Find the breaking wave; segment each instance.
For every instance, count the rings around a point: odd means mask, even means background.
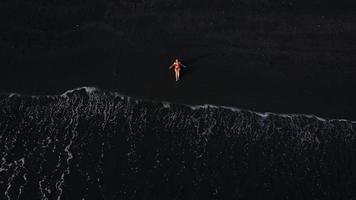
[[[345,119],[326,119],[315,115],[305,114],[280,114],[276,113],[268,112],[263,113],[254,111],[250,111],[233,107],[225,106],[220,106],[209,104],[199,105],[195,105],[181,104],[182,106],[186,106],[192,109],[192,110],[207,109],[225,109],[230,110],[234,112],[239,112],[243,111],[252,112],[259,116],[263,118],[270,116],[278,116],[284,118],[292,118],[298,116],[302,116],[308,118],[312,118],[317,120],[324,121],[324,122],[329,120],[336,121],[348,121],[351,123],[356,123],[356,121],[353,121]],[[102,92],[99,88],[93,87],[88,87],[84,86],[86,87],[81,87],[70,90],[67,91],[59,95],[30,96],[32,98],[38,99],[42,97],[43,98],[47,97],[48,98],[58,98],[58,96],[63,97],[67,97],[72,94],[79,91],[83,92],[83,91],[88,95],[89,95],[96,92],[101,93],[108,93],[103,91]],[[126,98],[130,99],[132,97],[115,92],[108,92],[112,95],[122,98]],[[8,95],[4,95],[3,93],[3,96],[7,96],[8,98],[15,97],[19,97],[23,96],[23,95],[16,93],[11,93]],[[162,103],[163,107],[168,108],[169,108],[171,103],[169,102],[163,101]],[[140,99],[136,99],[137,102]]]

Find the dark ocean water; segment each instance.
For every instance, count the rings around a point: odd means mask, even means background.
[[[55,96],[40,96],[2,95],[0,99],[0,199],[242,199],[356,199],[356,123],[351,121],[325,119],[307,115],[287,115],[268,113],[263,114],[251,111],[210,105],[193,106],[141,100],[93,88],[80,88]]]

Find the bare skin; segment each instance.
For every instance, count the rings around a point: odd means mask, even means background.
[[[181,63],[178,59],[175,59],[174,63],[169,67],[170,70],[173,66],[174,67],[175,75],[175,80],[177,81],[179,80],[181,67],[187,68],[186,67],[186,66]]]

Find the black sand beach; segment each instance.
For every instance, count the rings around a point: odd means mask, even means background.
[[[356,199],[356,92],[356,23],[355,4],[349,0],[213,0],[209,1],[195,0],[67,0],[3,0],[0,4],[0,199],[114,200],[119,199],[240,199],[312,199],[317,200]],[[189,67],[184,69],[180,81],[176,83],[169,67],[176,57]]]

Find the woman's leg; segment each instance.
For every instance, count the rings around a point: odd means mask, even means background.
[[[180,70],[177,70],[176,73],[176,81],[180,80],[179,79],[180,74]]]
[[[178,74],[178,70],[176,68],[175,70],[175,80],[177,81]]]

